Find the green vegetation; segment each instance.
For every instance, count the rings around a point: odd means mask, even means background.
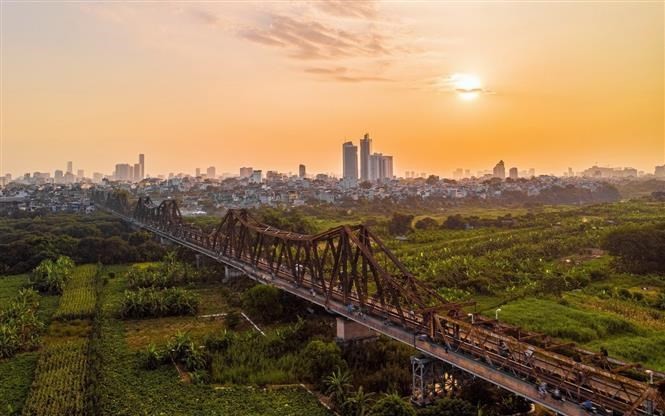
[[[243,293],[242,298],[242,303],[243,309],[260,322],[272,322],[282,317],[283,307],[280,301],[280,291],[274,287],[266,285],[256,285]]]
[[[54,316],[55,319],[62,320],[92,318],[94,313],[96,300],[94,280],[98,270],[97,265],[84,265],[76,268],[72,273],[72,277],[65,285],[63,296],[61,297],[59,306]]]
[[[65,285],[72,275],[74,264],[70,258],[65,256],[60,256],[54,261],[48,259],[44,260],[32,271],[31,278],[31,282],[34,287],[41,292],[52,294],[62,294]]]
[[[36,370],[36,375],[30,393],[23,409],[22,415],[26,416],[59,415],[84,415],[84,385],[86,366],[87,341],[82,339],[76,339],[46,346],[40,355]]]
[[[169,288],[165,289],[145,288],[141,288],[133,291],[126,291],[120,309],[120,316],[123,318],[129,318],[136,319],[150,317],[174,316],[183,315],[193,315],[197,313],[199,307],[200,299],[196,294],[181,288]]]
[[[43,323],[38,317],[37,312],[39,305],[39,296],[33,289],[20,289],[16,297],[12,299],[7,306],[0,310],[0,359],[14,356],[17,352],[30,350],[34,348],[38,345],[39,333],[43,327]]]
[[[29,391],[38,358],[38,353],[34,352],[30,352],[17,355],[11,359],[0,360],[0,414],[5,415],[9,415],[20,414]]]
[[[62,255],[69,257],[79,264],[101,262],[105,264],[150,261],[160,259],[165,251],[153,238],[151,234],[143,231],[136,232],[120,220],[102,212],[91,215],[61,214],[44,214],[30,213],[21,218],[0,217],[0,275],[25,273],[33,269],[44,259],[54,259]]]

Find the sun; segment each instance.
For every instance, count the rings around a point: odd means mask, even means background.
[[[449,79],[450,83],[457,93],[460,98],[467,101],[476,99],[483,90],[481,81],[476,75],[461,73],[455,73]]]

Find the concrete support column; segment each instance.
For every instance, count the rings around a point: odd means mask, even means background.
[[[366,326],[351,320],[349,320],[343,317],[337,317],[336,321],[337,339],[341,341],[351,341],[377,337],[376,333]]]

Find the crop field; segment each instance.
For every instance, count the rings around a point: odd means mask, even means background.
[[[63,320],[87,318],[91,318],[94,313],[96,298],[94,284],[94,279],[97,272],[97,265],[84,265],[76,268],[71,279],[67,282],[57,310],[54,316],[54,319]]]
[[[84,414],[84,381],[86,366],[86,351],[87,343],[84,339],[48,346],[40,353],[40,357],[37,363],[35,379],[23,410],[23,415],[70,415],[75,416]]]

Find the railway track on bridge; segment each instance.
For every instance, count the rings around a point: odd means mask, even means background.
[[[143,196],[132,207],[125,193],[94,190],[91,197],[99,207],[164,239],[197,252],[242,272],[254,280],[275,286],[394,339],[410,345],[428,355],[488,381],[563,415],[578,416],[589,414],[578,405],[587,399],[610,414],[629,416],[665,416],[665,380],[656,373],[656,380],[649,382],[637,365],[624,363],[599,354],[593,354],[566,343],[560,343],[545,335],[526,331],[488,318],[469,319],[463,309],[471,303],[450,303],[413,276],[371,231],[363,225],[337,227],[316,235],[306,235],[278,229],[256,221],[246,210],[230,210],[213,232],[207,233],[184,222],[176,201],[166,200],[158,204]],[[543,382],[562,393],[558,399],[538,391],[537,382]]]

